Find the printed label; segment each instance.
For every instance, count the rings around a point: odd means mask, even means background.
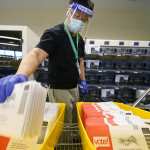
[[[93,142],[96,147],[96,148],[101,147],[110,147],[110,144],[109,137],[105,136],[96,136],[98,137],[93,137]]]

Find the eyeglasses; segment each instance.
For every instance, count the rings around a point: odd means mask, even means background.
[[[89,19],[89,16],[83,12],[82,12],[78,10],[76,10],[75,14],[74,12],[73,18],[75,18],[81,20],[85,23],[88,23]]]

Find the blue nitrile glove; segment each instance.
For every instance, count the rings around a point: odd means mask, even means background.
[[[28,80],[28,77],[24,75],[20,74],[16,74],[18,75],[11,75],[0,79],[0,103],[1,103],[5,102],[6,98],[11,95],[12,92],[14,88],[14,85],[18,83],[24,82]]]
[[[88,86],[86,80],[81,80],[79,86],[80,90],[82,94],[88,94]]]

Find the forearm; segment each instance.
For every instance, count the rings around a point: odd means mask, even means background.
[[[85,80],[85,73],[84,60],[83,58],[80,58],[80,78],[81,80]]]
[[[35,48],[30,52],[29,53],[29,54],[24,57],[21,62],[16,74],[23,74],[29,76],[33,73],[34,73],[37,68],[42,61],[43,61],[44,57],[41,57],[41,56],[38,51],[39,50]]]

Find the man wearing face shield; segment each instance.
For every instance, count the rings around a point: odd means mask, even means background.
[[[0,79],[0,103],[5,102],[6,98],[11,95],[14,88],[14,85],[18,83],[27,81],[29,76],[36,70],[39,65],[45,58],[49,58],[48,71],[49,80],[48,83],[50,88],[48,94],[50,101],[57,102],[65,102],[67,107],[66,108],[66,122],[72,122],[72,113],[73,103],[78,100],[78,90],[77,85],[79,82],[79,87],[82,93],[85,94],[89,91],[88,90],[85,78],[84,67],[84,42],[83,38],[87,31],[87,27],[89,20],[93,14],[94,4],[89,0],[71,0],[69,4],[69,8],[66,15],[66,19],[63,23],[46,30],[41,37],[40,42],[29,52],[27,56],[24,57],[20,65],[16,74]]]

